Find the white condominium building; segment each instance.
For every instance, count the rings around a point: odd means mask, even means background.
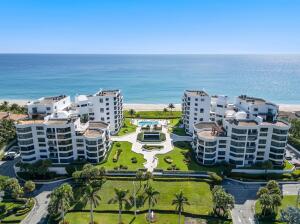
[[[123,97],[120,90],[101,90],[93,95],[80,95],[75,97],[75,103],[77,107],[78,112],[81,117],[85,117],[91,121],[101,121],[109,124],[111,133],[115,134],[119,131],[123,124]]]
[[[200,122],[205,122],[209,121],[210,117],[210,112],[211,98],[205,91],[191,90],[186,90],[184,93],[182,100],[182,119],[186,132],[192,134],[194,128],[194,124]]]
[[[211,99],[210,117],[210,120],[213,121],[219,121],[225,118],[226,113],[227,109],[228,101],[228,97],[226,96],[220,95],[216,95],[218,96],[212,96]]]
[[[264,161],[271,161],[275,165],[282,165],[284,161],[285,147],[286,147],[288,132],[290,125],[280,121],[275,121],[269,122],[265,121],[260,117],[251,117],[250,119],[246,112],[238,112],[231,118],[227,118],[223,119],[223,126],[215,122],[201,122],[194,125],[193,140],[193,148],[197,159],[201,164],[210,165],[222,162],[226,162],[241,167]]]
[[[27,105],[28,110],[28,114],[30,118],[35,118],[41,116],[49,115],[55,112],[61,111],[71,106],[71,101],[69,96],[61,95],[60,96],[46,97],[41,98],[35,101],[29,102]]]
[[[110,138],[109,125],[103,122],[94,122],[90,121],[86,123],[81,123],[79,118],[71,115],[66,111],[62,111],[56,112],[46,116],[42,119],[35,119],[19,120],[16,124],[16,131],[21,154],[22,161],[30,163],[42,159],[50,159],[53,163],[62,164],[69,163],[77,159],[85,159],[90,162],[95,163],[100,162],[105,157],[110,145]]]
[[[272,121],[276,120],[278,113],[279,109],[278,105],[272,103],[260,98],[250,97],[246,95],[242,95],[236,98],[235,106],[239,109],[239,110],[244,111],[247,113],[247,117],[249,118],[253,118],[259,116],[268,121]]]

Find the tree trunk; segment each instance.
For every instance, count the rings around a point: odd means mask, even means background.
[[[181,211],[179,211],[178,224],[182,223],[181,222]]]
[[[148,203],[149,207],[148,212],[148,221],[150,224],[151,219],[150,221],[151,213],[151,200],[149,199]]]
[[[119,224],[123,223],[122,222],[121,217],[121,204],[119,207]]]
[[[93,204],[91,200],[91,204],[90,215],[90,224],[94,224],[93,213]]]

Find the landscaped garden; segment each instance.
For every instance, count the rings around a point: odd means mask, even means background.
[[[182,114],[182,112],[180,111],[141,111],[137,112],[129,110],[130,111],[124,111],[124,117],[128,118],[132,118],[149,119],[169,119],[180,118]]]
[[[117,169],[126,170],[137,170],[140,168],[144,168],[143,164],[145,161],[142,154],[140,154],[136,153],[131,150],[132,146],[132,143],[128,142],[113,142],[113,145],[111,151],[110,151],[107,159],[106,162],[97,165],[103,167],[107,170],[119,170]]]
[[[122,136],[127,134],[132,133],[136,131],[136,128],[137,126],[131,123],[130,118],[125,118],[124,121],[123,125],[119,132],[118,132],[117,136]]]
[[[184,128],[179,126],[183,123],[181,123],[181,119],[179,118],[176,119],[174,119],[170,120],[170,127],[169,131],[174,134],[181,136],[185,136],[187,135]]]
[[[300,151],[300,119],[292,119],[291,122],[291,128],[289,132],[288,143],[294,147],[299,151]]]
[[[195,161],[194,157],[192,154],[190,142],[175,142],[174,145],[174,149],[171,151],[165,154],[157,155],[158,160],[158,164],[157,169],[171,170],[192,171],[203,171],[220,173],[221,172],[221,168],[217,166],[203,166],[199,164]]]

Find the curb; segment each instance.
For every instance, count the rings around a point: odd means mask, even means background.
[[[226,178],[223,179],[228,180],[236,182],[243,184],[265,184],[269,182],[267,181],[258,181],[254,182],[242,181],[226,177]],[[295,181],[275,181],[278,182],[280,184],[300,184],[300,180],[299,182]]]

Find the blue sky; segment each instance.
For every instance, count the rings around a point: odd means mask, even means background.
[[[0,0],[0,53],[141,53],[275,53],[300,53],[300,0],[110,0],[104,1],[98,0]]]

